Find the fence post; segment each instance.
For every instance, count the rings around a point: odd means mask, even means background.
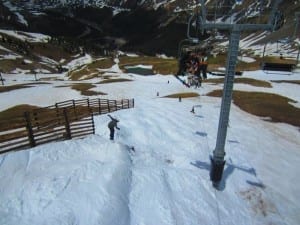
[[[117,111],[118,109],[117,104],[117,100],[114,100],[114,106],[115,110],[113,111]]]
[[[123,100],[124,99],[121,99],[121,103],[122,107],[121,105],[122,109],[124,109]]]
[[[60,115],[59,117],[59,112],[58,103],[55,103],[56,116],[58,121],[58,124],[61,124]]]
[[[38,115],[37,111],[34,111],[32,112],[33,116],[34,122],[38,129],[40,129],[39,123],[38,120]]]
[[[73,98],[72,103],[73,109],[76,116],[76,104],[74,99]]]
[[[101,114],[101,102],[99,98],[98,97],[98,101],[99,111],[100,116]]]
[[[0,79],[2,83],[3,86],[4,84],[4,80],[0,71]]]
[[[93,114],[91,114],[92,124],[93,130],[93,134],[95,134],[95,127]]]
[[[87,102],[89,112],[94,112],[92,111],[91,111],[89,98],[88,97]]]
[[[72,101],[73,109],[76,121],[77,120],[78,120],[76,108],[76,101],[73,99]]]
[[[107,102],[108,112],[110,112],[110,108],[109,101],[107,98]]]
[[[66,136],[67,139],[71,139],[72,138],[71,135],[70,125],[67,113],[67,111],[65,108],[63,111],[65,122]]]
[[[134,103],[135,103],[133,98],[132,101],[132,108],[134,108]]]
[[[28,132],[28,136],[29,142],[31,147],[35,147],[36,145],[34,138],[34,136],[31,122],[30,118],[30,114],[29,112],[25,112],[24,115],[26,123],[26,127]]]

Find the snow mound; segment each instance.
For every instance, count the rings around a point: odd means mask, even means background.
[[[128,147],[110,142],[96,135],[82,140],[68,141],[40,146],[35,148],[30,151],[21,151],[14,154],[9,154],[1,158],[0,163],[0,175],[1,179],[0,190],[1,194],[0,213],[0,224],[18,224],[21,220],[23,224],[100,224],[119,224],[118,221],[122,220],[126,225],[128,220],[128,194],[130,190],[130,179],[131,175],[130,168],[131,161],[128,152]],[[12,172],[15,174],[13,178],[4,175]],[[17,159],[19,163],[13,163]]]

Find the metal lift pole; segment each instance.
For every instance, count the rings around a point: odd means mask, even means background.
[[[230,36],[227,59],[226,66],[226,71],[223,92],[218,129],[216,145],[211,158],[211,162],[210,177],[214,187],[218,188],[221,181],[225,163],[224,157],[225,155],[225,144],[229,119],[230,109],[232,99],[232,95],[235,72],[236,64],[238,55],[240,36],[242,31],[247,31],[268,30],[272,31],[277,22],[276,19],[275,14],[279,4],[283,0],[274,0],[274,4],[272,10],[269,20],[268,24],[237,24],[215,23],[208,22],[206,19],[205,1],[202,0],[201,4],[203,17],[201,21],[201,25],[203,29],[211,29],[230,30]]]
[[[224,84],[222,101],[219,120],[219,124],[218,128],[217,139],[215,150],[213,152],[213,156],[211,159],[211,165],[210,176],[214,187],[218,187],[221,180],[225,162],[224,158],[225,154],[225,150],[224,150],[226,138],[229,119],[230,109],[232,98],[232,93],[234,81],[235,71],[238,54],[240,37],[241,31],[238,27],[233,25],[230,36],[226,66],[226,72]]]

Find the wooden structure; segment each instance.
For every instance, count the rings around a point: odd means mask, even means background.
[[[95,99],[85,99],[83,100],[72,100],[56,103],[55,105],[27,112],[20,116],[5,120],[0,121],[0,154],[11,151],[24,149],[51,142],[84,137],[90,134],[95,134],[95,128],[93,115],[105,114],[111,112],[122,109],[133,108],[134,106],[134,99],[129,100],[127,99],[121,100]]]

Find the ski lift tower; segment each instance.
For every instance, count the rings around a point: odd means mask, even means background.
[[[207,13],[206,9],[205,0],[201,0],[201,15],[198,22],[200,27],[202,31],[207,30],[224,30],[229,31],[230,35],[227,57],[225,78],[223,92],[220,114],[216,144],[211,161],[210,178],[212,182],[214,187],[218,189],[220,182],[221,181],[225,163],[224,157],[225,155],[225,143],[227,132],[232,95],[236,63],[238,55],[240,36],[242,31],[273,31],[278,21],[277,16],[277,10],[279,3],[283,0],[272,0],[272,9],[267,23],[263,24],[241,24],[233,22],[229,23],[216,21],[216,15],[214,21],[207,20]],[[241,4],[241,0],[236,0],[236,4]],[[264,5],[264,0],[260,0],[261,4]]]

